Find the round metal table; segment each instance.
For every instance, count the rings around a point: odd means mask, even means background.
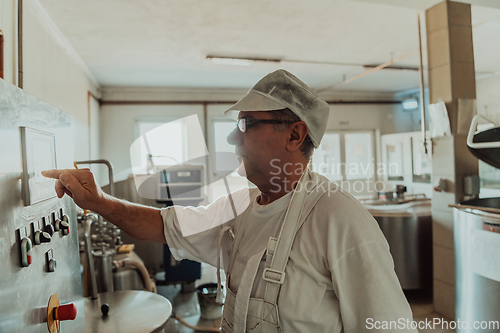
[[[160,295],[144,291],[128,290],[103,293],[99,293],[99,298],[95,300],[85,299],[85,315],[86,331],[94,333],[103,332],[109,333],[116,332],[139,333],[150,332],[157,332],[163,329],[172,312],[172,308],[171,304],[167,299]],[[109,312],[105,318],[101,312],[101,305],[105,303],[109,304]]]

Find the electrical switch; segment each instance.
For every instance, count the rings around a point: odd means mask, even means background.
[[[47,308],[47,326],[50,333],[60,332],[60,321],[70,320],[74,320],[77,315],[77,306],[73,303],[59,305],[59,299],[57,294],[52,294],[49,300]]]
[[[51,237],[50,234],[44,231],[36,231],[35,234],[35,245],[39,245],[42,243],[48,243],[51,241]]]
[[[55,231],[59,231],[61,229],[60,225],[61,221],[60,219],[56,219],[54,225],[54,227]]]
[[[56,268],[56,260],[54,259],[50,259],[48,262],[48,267],[47,267],[49,272],[54,272]]]
[[[73,320],[76,318],[77,312],[77,308],[75,304],[73,303],[68,303],[70,304],[61,305],[57,307],[54,308],[53,315],[53,319],[56,320],[62,321],[69,320]]]
[[[32,243],[30,239],[26,237],[21,240],[21,262],[23,267],[28,267],[32,262],[32,254],[31,256]]]
[[[48,272],[54,272],[56,269],[56,261],[53,256],[53,252],[52,249],[50,249],[46,252],[46,256],[47,268]]]
[[[34,239],[35,245],[40,245],[41,243],[41,231],[36,231],[34,234]]]
[[[49,234],[51,237],[54,233],[54,226],[51,224],[46,224],[44,228],[45,232]]]
[[[68,235],[70,231],[69,224],[69,223],[65,221],[61,221],[60,226],[61,231],[62,229],[63,235]]]

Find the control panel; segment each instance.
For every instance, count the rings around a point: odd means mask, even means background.
[[[2,143],[0,150],[0,259],[2,265],[0,272],[0,332],[17,332],[30,333],[49,332],[47,311],[49,299],[56,293],[62,306],[51,319],[57,322],[55,329],[59,332],[86,332],[84,302],[82,286],[79,248],[77,231],[76,206],[70,197],[57,198],[55,191],[55,181],[42,176],[41,171],[54,168],[72,168],[74,153],[73,134],[70,115],[32,96],[0,79],[0,90],[2,94],[0,101],[0,136]],[[66,318],[72,318],[75,313],[74,320],[62,320]]]
[[[20,267],[28,267],[32,264],[33,258],[33,253],[40,251],[45,251],[46,269],[47,272],[54,272],[56,269],[56,261],[54,252],[50,247],[48,250],[44,247],[39,248],[40,245],[62,241],[61,239],[70,234],[70,225],[69,216],[65,214],[63,208],[58,209],[49,214],[29,223],[29,226],[24,226],[18,229],[18,234],[20,241]],[[64,256],[64,252],[60,254]]]

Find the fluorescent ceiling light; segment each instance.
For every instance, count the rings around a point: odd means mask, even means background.
[[[411,98],[409,99],[403,100],[402,104],[403,110],[415,110],[417,109],[419,104],[417,99],[413,98]]]
[[[217,64],[229,65],[233,65],[248,66],[253,62],[269,62],[280,63],[281,61],[280,59],[276,59],[254,58],[243,58],[233,57],[215,56],[207,55],[206,58]]]
[[[250,65],[250,61],[245,59],[229,58],[215,57],[210,57],[210,59],[207,55],[207,59],[209,59],[214,63],[216,64],[227,65],[249,66]]]
[[[419,71],[419,69],[418,67],[400,66],[396,66],[391,65],[387,66],[380,69],[386,70],[403,71]],[[363,65],[363,67],[369,69],[374,68],[379,66],[381,65]]]

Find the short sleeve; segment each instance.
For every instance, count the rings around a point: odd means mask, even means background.
[[[217,259],[217,248],[220,231],[224,226],[234,227],[235,217],[239,216],[248,208],[250,201],[250,197],[253,191],[247,188],[233,192],[231,195],[221,197],[208,206],[190,207],[175,206],[162,209],[161,214],[163,221],[165,238],[173,256],[176,260],[187,259],[202,262],[215,266]]]

